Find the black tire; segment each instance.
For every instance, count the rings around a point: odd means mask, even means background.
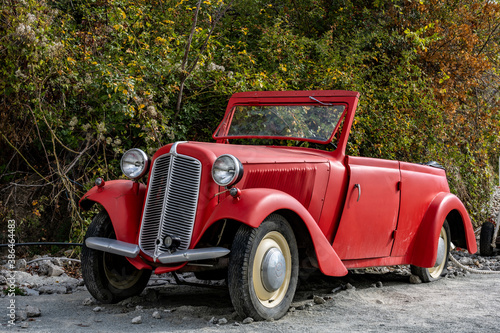
[[[298,250],[296,240],[292,229],[284,217],[277,214],[272,214],[256,229],[243,225],[238,230],[234,239],[229,262],[228,275],[228,286],[233,305],[238,314],[243,317],[251,317],[255,320],[279,319],[287,313],[294,296],[298,279]]]
[[[82,275],[87,289],[94,298],[103,303],[115,303],[132,296],[138,295],[143,291],[147,284],[151,274],[151,270],[137,270],[125,257],[96,250],[91,249],[84,245],[82,249],[81,261],[82,267]],[[92,237],[105,237],[115,239],[115,233],[110,219],[106,211],[102,211],[94,217],[87,231],[85,238]]]
[[[451,238],[449,226],[445,219],[441,230],[439,242],[443,242],[444,249],[441,255],[441,261],[440,258],[440,254],[438,249],[438,255],[434,267],[426,268],[411,265],[411,270],[412,274],[416,275],[424,282],[430,282],[438,280],[445,276],[447,271],[447,265],[449,257]]]
[[[494,224],[490,222],[484,222],[481,228],[480,237],[480,254],[483,256],[492,256],[494,252],[494,249],[492,245],[494,232]]]

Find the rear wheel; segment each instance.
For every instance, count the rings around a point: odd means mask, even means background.
[[[132,296],[139,295],[147,285],[152,271],[146,270],[137,270],[125,257],[92,249],[84,245],[82,249],[82,275],[86,286],[91,295],[99,301],[103,303],[115,303]],[[87,231],[85,238],[92,237],[103,237],[115,239],[115,233],[110,219],[106,211],[102,211],[95,216]]]
[[[241,316],[254,318],[256,320],[279,319],[287,312],[294,296],[298,278],[298,251],[295,237],[292,229],[284,217],[277,214],[271,214],[256,230],[244,225],[240,227],[236,234],[231,251],[228,273],[228,285],[232,302],[236,310]]]
[[[411,270],[412,274],[419,276],[423,282],[431,282],[439,279],[445,275],[449,256],[450,248],[450,231],[449,226],[446,220],[445,220],[441,229],[440,235],[438,241],[438,251],[436,261],[433,267],[427,268],[419,267],[411,265]]]
[[[484,222],[481,228],[480,239],[480,254],[483,256],[492,256],[494,252],[494,249],[492,245],[494,232],[494,224],[490,222]]]

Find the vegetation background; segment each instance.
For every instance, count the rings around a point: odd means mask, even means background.
[[[18,241],[81,241],[92,214],[80,212],[76,203],[98,175],[108,180],[122,177],[119,164],[122,152],[136,146],[151,154],[162,145],[177,140],[210,141],[231,93],[253,90],[285,90],[340,89],[360,91],[361,98],[348,149],[350,154],[417,162],[437,161],[445,166],[452,190],[463,200],[476,227],[489,218],[488,201],[494,185],[498,180],[500,57],[500,7],[498,2],[486,0],[374,0],[203,0],[1,0],[0,27],[0,230],[7,230],[7,218],[17,219]]]

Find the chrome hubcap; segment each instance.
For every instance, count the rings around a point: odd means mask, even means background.
[[[440,277],[445,267],[446,263],[445,259],[448,251],[448,237],[446,231],[444,227],[442,227],[438,244],[438,251],[435,265],[428,269],[429,273],[432,278],[436,279]]]
[[[261,277],[264,288],[268,291],[271,292],[278,290],[283,283],[285,279],[286,271],[286,262],[285,258],[282,253],[278,248],[271,248],[265,253],[261,268]]]
[[[439,240],[438,245],[437,258],[434,267],[438,267],[439,266],[443,263],[445,256],[445,244],[444,239],[440,237]]]
[[[291,269],[292,265],[290,248],[284,236],[276,231],[271,231],[261,240],[256,250],[252,267],[252,272],[253,288],[260,303],[267,308],[272,308],[280,304],[285,297],[289,286],[292,273]]]

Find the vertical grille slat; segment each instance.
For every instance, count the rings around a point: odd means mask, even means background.
[[[199,160],[188,156],[173,154],[166,154],[156,159],[153,166],[143,216],[139,240],[139,246],[144,252],[154,258],[169,250],[163,244],[163,240],[166,235],[172,235],[180,238],[181,244],[178,249],[183,250],[188,248],[191,240],[197,206],[201,174],[201,164]],[[161,244],[156,244],[159,239]]]

